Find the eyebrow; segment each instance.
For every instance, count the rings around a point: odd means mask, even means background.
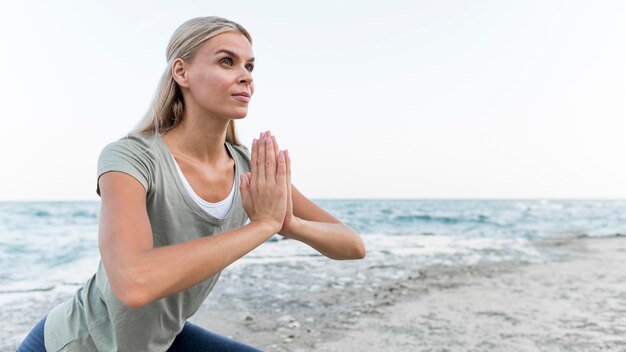
[[[236,58],[240,58],[238,55],[231,51],[226,49],[220,49],[214,54],[217,55],[221,53],[225,53],[229,55],[233,56]],[[255,60],[255,58],[253,57],[248,60],[250,62],[254,62]]]

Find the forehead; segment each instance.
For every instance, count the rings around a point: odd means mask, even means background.
[[[199,49],[198,54],[205,56],[212,56],[221,50],[227,50],[233,52],[237,55],[245,60],[250,59],[254,57],[251,44],[245,36],[239,32],[233,31],[219,34],[203,43]]]

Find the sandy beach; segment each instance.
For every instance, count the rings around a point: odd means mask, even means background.
[[[225,270],[217,286],[191,321],[213,331],[248,343],[268,351],[626,351],[626,236],[596,238],[571,236],[566,238],[538,241],[534,244],[538,251],[549,253],[552,260],[536,263],[509,261],[462,266],[437,264],[425,267],[410,256],[395,258],[368,257],[360,261],[335,261],[319,256],[301,262],[234,265]],[[20,304],[3,310],[0,319],[1,351],[13,351],[32,325],[56,303],[68,298],[69,292],[59,292],[53,298],[39,299],[34,296],[28,303],[28,311]]]
[[[557,239],[536,243],[541,250],[552,251],[559,259],[551,262],[530,264],[512,262],[462,267],[435,266],[417,270],[404,280],[382,279],[376,274],[370,286],[331,279],[325,292],[306,294],[295,292],[287,299],[272,301],[269,305],[260,307],[242,302],[235,303],[234,309],[222,310],[211,304],[206,304],[193,321],[207,328],[245,341],[269,351],[626,351],[626,237]],[[357,264],[362,270],[356,276],[387,269],[391,276],[393,271],[409,269],[375,266],[365,260]],[[219,298],[225,301],[230,299],[222,293]],[[311,275],[310,271],[299,274]]]

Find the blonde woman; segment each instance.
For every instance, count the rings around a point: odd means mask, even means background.
[[[206,17],[188,20],[174,32],[167,49],[167,66],[150,109],[135,131],[104,148],[98,161],[97,193],[102,197],[99,224],[99,245],[101,259],[98,270],[70,300],[55,307],[30,332],[17,351],[258,351],[255,348],[208,331],[185,321],[195,313],[214,286],[222,270],[266,241],[275,233],[304,242],[331,259],[362,259],[365,255],[365,248],[358,234],[302,195],[291,183],[289,153],[279,149],[276,138],[266,131],[252,141],[251,151],[238,141],[233,120],[245,118],[254,89],[252,74],[254,62],[250,35],[242,26],[220,17]]]

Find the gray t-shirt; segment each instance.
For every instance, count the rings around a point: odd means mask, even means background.
[[[103,264],[100,259],[98,270],[70,300],[55,307],[49,312],[44,331],[46,351],[166,351],[183,327],[185,320],[195,313],[214,286],[219,277],[219,273],[184,291],[158,300],[140,308],[130,308],[121,303],[112,292]],[[224,143],[235,163],[235,186],[237,190],[231,209],[224,219],[218,219],[205,212],[189,195],[179,177],[170,151],[160,136],[153,137],[127,136],[106,146],[101,153],[98,162],[98,178],[108,171],[121,171],[137,179],[145,187],[147,211],[152,229],[154,247],[172,245],[219,233],[244,226],[248,217],[243,207],[239,187],[240,174],[250,171],[250,154],[246,147]]]

